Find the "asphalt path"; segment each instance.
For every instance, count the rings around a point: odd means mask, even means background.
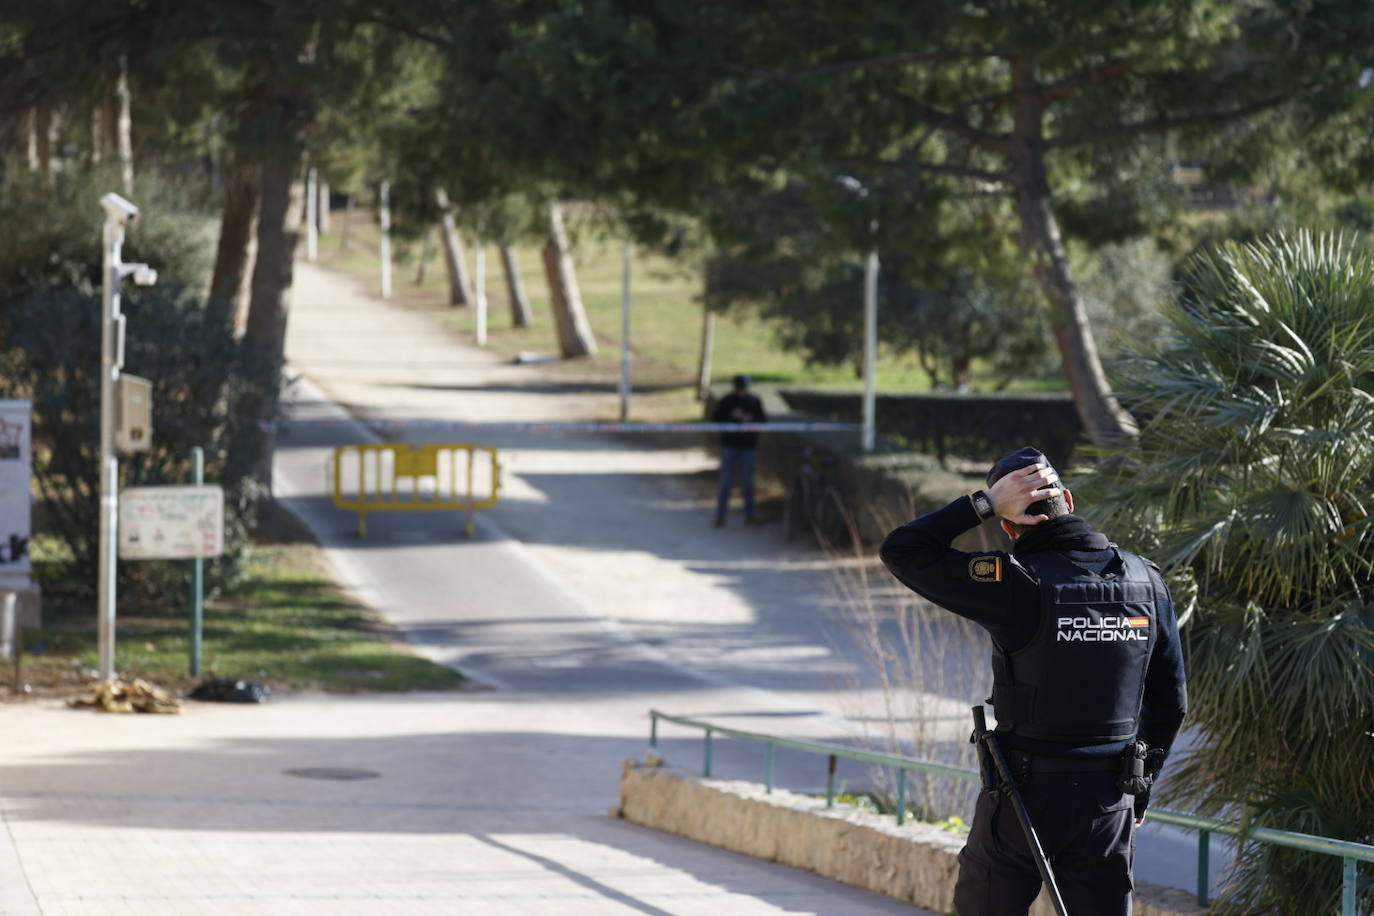
[[[511,365],[438,329],[436,316],[404,310],[370,297],[351,280],[299,264],[288,348],[295,383],[275,462],[275,490],[312,528],[352,586],[430,656],[506,692],[565,696],[569,714],[593,716],[604,698],[642,697],[646,712],[659,696],[676,698],[671,712],[713,718],[744,728],[884,747],[892,707],[903,722],[919,707],[923,753],[951,760],[966,759],[967,709],[985,693],[986,638],[906,594],[868,559],[840,559],[784,541],[777,526],[710,528],[713,459],[698,443],[649,443],[622,436],[561,435],[505,430],[483,440],[500,448],[507,471],[501,504],[478,517],[476,537],[466,538],[459,519],[442,514],[371,515],[367,539],[357,538],[353,516],[334,508],[325,497],[331,446],[381,439],[367,424],[409,420],[534,421],[606,419],[614,411],[614,398],[593,385],[548,380],[537,367]],[[1151,826],[1140,832],[1136,875],[1156,883],[1192,887],[1195,840],[1179,831]],[[759,779],[759,749],[724,741],[716,750],[717,774]],[[824,778],[815,761],[781,756],[779,778],[793,788],[819,788]],[[905,654],[888,672],[906,689],[886,689],[875,658],[896,647]],[[697,739],[679,733],[669,744],[685,763],[700,753]],[[867,786],[875,774],[854,766],[841,772],[847,786]]]

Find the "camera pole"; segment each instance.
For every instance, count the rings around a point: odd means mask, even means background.
[[[138,207],[116,194],[107,192],[100,200],[106,215],[103,229],[100,403],[100,473],[97,623],[100,680],[113,680],[115,672],[115,620],[119,467],[116,451],[116,392],[125,354],[125,321],[120,309],[120,286],[124,277],[131,275],[140,286],[156,283],[156,272],[144,264],[124,264],[120,258],[126,225],[138,217]]]
[[[102,338],[100,388],[100,505],[98,583],[98,624],[99,678],[105,682],[114,678],[114,665],[118,492],[118,460],[114,446],[115,420],[115,389],[123,359],[123,317],[120,311],[120,256],[124,233],[124,222],[108,213],[103,228]]]

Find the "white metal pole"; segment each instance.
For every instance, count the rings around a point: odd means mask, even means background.
[[[631,364],[630,336],[631,288],[631,270],[633,250],[632,242],[626,240],[623,247],[621,314],[621,340],[619,389],[620,403],[620,421],[628,421],[631,392],[631,380],[630,376]]]
[[[317,259],[318,241],[318,193],[317,170],[312,167],[307,170],[306,183],[306,218],[307,260],[313,264]]]
[[[864,293],[864,384],[862,430],[862,446],[865,453],[874,451],[876,443],[875,413],[876,409],[876,392],[875,383],[877,336],[877,285],[879,266],[878,251],[870,250],[866,263]]]
[[[486,246],[481,234],[480,224],[475,239],[475,289],[474,293],[475,303],[475,337],[477,346],[485,346],[487,341],[487,304],[485,267],[486,261]]]
[[[389,207],[389,181],[383,180],[380,184],[380,199],[379,218],[381,230],[381,243],[380,247],[381,267],[381,295],[383,299],[390,298],[392,289],[391,276],[391,242],[390,237],[391,219]]]
[[[100,384],[100,505],[97,620],[98,628],[99,677],[107,681],[113,679],[115,671],[115,622],[118,498],[118,460],[114,446],[115,420],[115,386],[120,373],[119,334],[117,326],[119,321],[120,252],[124,235],[123,226],[112,217],[107,217],[103,231],[102,348]]]

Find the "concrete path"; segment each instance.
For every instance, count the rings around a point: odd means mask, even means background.
[[[584,548],[528,546],[485,518],[471,541],[446,517],[376,519],[366,542],[325,499],[324,458],[331,443],[364,440],[369,436],[306,380],[293,393],[292,417],[329,422],[286,427],[274,464],[277,494],[313,527],[344,578],[437,660],[456,665],[498,689],[454,693],[353,697],[297,696],[249,707],[191,704],[184,716],[112,716],[40,704],[0,707],[11,739],[0,746],[0,914],[473,914],[910,914],[910,907],[815,876],[646,830],[606,816],[615,803],[621,761],[645,750],[650,705],[685,713],[723,715],[744,726],[838,740],[849,736],[838,720],[798,701],[824,694],[824,671],[795,679],[793,692],[767,692],[689,663],[644,640],[567,582],[552,557]],[[290,348],[296,368],[339,384],[345,398],[389,390],[384,377],[352,390],[349,373],[389,373],[413,381],[449,384],[456,354],[481,373],[505,374],[487,354],[457,350],[420,324],[397,328],[407,317],[358,295],[337,279],[301,265]],[[760,777],[762,748],[722,741],[715,752],[718,775]],[[779,781],[794,788],[823,786],[823,759],[779,755]],[[660,753],[682,766],[700,758],[700,737],[665,730]],[[496,391],[504,416],[538,416],[525,395]],[[304,358],[328,339],[340,347],[331,373]],[[540,499],[537,486],[517,475],[511,509]],[[586,554],[593,558],[606,520],[588,516]],[[543,443],[512,454],[531,478]],[[419,411],[433,407],[408,387],[396,397]],[[755,618],[747,603],[735,598],[730,610],[743,624]],[[606,450],[600,442],[566,443],[558,452]],[[639,595],[647,604],[668,603],[673,591]]]
[[[0,915],[157,916],[161,914],[268,914],[326,916],[581,914],[898,914],[912,909],[811,875],[650,831],[604,815],[615,799],[617,762],[643,748],[642,729],[621,727],[637,718],[640,700],[600,701],[584,713],[561,695],[485,693],[361,697],[297,697],[256,708],[193,704],[184,716],[114,716],[39,705],[3,709],[9,740],[0,754]]]
[[[546,421],[615,418],[618,402],[613,390],[551,378],[537,366],[509,364],[438,329],[438,317],[381,303],[348,278],[300,264],[288,348],[293,366],[304,378],[294,416],[334,422],[291,434],[278,465],[296,468],[297,506],[364,594],[439,659],[506,686],[561,684],[564,690],[645,690],[667,671],[641,667],[653,657],[708,683],[755,687],[768,693],[739,707],[693,705],[671,711],[729,714],[766,709],[760,730],[865,741],[881,748],[888,701],[922,703],[924,753],[954,758],[967,749],[968,706],[985,696],[987,642],[983,633],[916,599],[877,566],[840,562],[782,539],[776,525],[745,529],[736,512],[725,530],[711,530],[714,459],[691,437],[648,445],[633,438],[501,431],[481,438],[501,447],[508,483],[499,506],[483,515],[477,542],[468,544],[453,519],[415,516],[372,516],[367,541],[354,538],[352,517],[304,494],[316,492],[326,458],[324,444],[363,440],[373,434],[348,424],[349,415],[373,420]],[[530,570],[525,578],[541,583],[540,612],[511,609],[504,592],[515,573],[455,593],[443,608],[431,608],[432,589],[420,571],[429,554],[456,558],[467,552]],[[1175,828],[1147,825],[1138,836],[1137,876],[1157,884],[1194,887],[1195,836]],[[875,644],[885,652],[902,644],[898,613],[920,628],[912,641],[926,671],[924,692],[886,696],[875,673]],[[433,441],[434,432],[405,435],[388,426],[386,440]],[[610,644],[578,637],[608,627],[616,635]],[[1211,857],[1217,870],[1230,860],[1220,846]],[[850,784],[869,782],[861,771]]]

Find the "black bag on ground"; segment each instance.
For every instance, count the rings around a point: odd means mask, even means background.
[[[224,678],[208,678],[201,682],[189,695],[191,699],[214,702],[265,703],[271,693],[271,688],[266,685],[253,681]]]

